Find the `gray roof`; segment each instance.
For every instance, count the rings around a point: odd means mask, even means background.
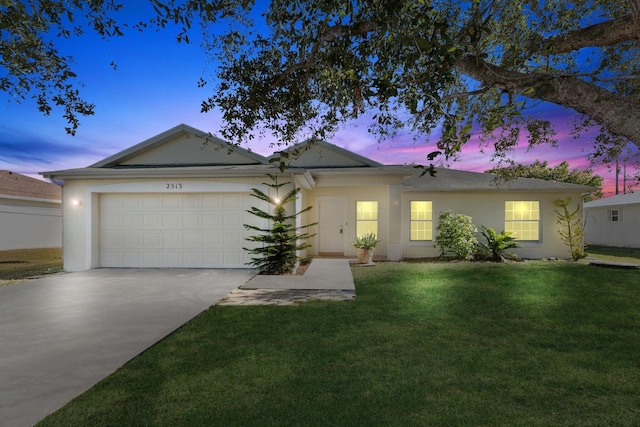
[[[29,198],[57,200],[58,202],[61,198],[61,190],[60,186],[6,170],[0,170],[0,195],[4,195]]]
[[[595,187],[560,182],[526,178],[518,178],[510,180],[506,180],[495,174],[473,172],[443,168],[436,168],[436,176],[432,177],[428,174],[421,176],[421,170],[403,182],[403,189],[409,191],[457,191],[461,192],[482,191],[528,191],[551,192],[555,191],[588,192],[595,191]]]
[[[640,204],[640,192],[631,192],[633,193],[619,194],[611,197],[603,198],[594,201],[588,202],[584,204],[584,208],[608,207],[615,206],[629,205]]]
[[[41,172],[42,176],[60,179],[71,178],[75,179],[82,178],[131,178],[167,176],[176,177],[180,176],[187,177],[200,177],[253,176],[264,176],[268,173],[300,174],[307,173],[314,175],[352,175],[356,174],[377,175],[396,175],[409,176],[413,174],[415,169],[402,166],[387,166],[364,168],[360,167],[346,168],[325,168],[319,169],[297,168],[287,168],[283,173],[274,165],[223,165],[221,166],[164,166],[116,168],[90,167],[53,171]]]
[[[359,175],[404,177],[402,184],[404,191],[456,192],[495,191],[551,192],[564,191],[585,193],[593,191],[595,187],[535,179],[521,178],[505,181],[496,175],[442,168],[436,168],[436,177],[426,174],[421,177],[421,170],[405,165],[384,165],[379,167],[329,168],[316,169],[298,168],[289,168],[284,173],[307,174],[314,176],[343,175]],[[114,168],[92,167],[46,172],[41,173],[46,177],[54,177],[58,179],[73,178],[120,178],[165,177],[196,177],[263,176],[267,173],[279,172],[273,165],[233,165],[231,166],[180,166],[164,167]]]
[[[97,178],[112,178],[116,179],[129,178],[154,177],[200,177],[198,178],[229,176],[263,176],[267,173],[273,173],[277,171],[276,166],[266,165],[234,165],[212,166],[161,166],[143,167],[113,168],[97,167],[89,167],[54,171],[40,172],[44,177],[60,179]]]
[[[308,185],[312,188],[317,177],[360,175],[386,177],[390,183],[402,183],[403,191],[436,191],[447,192],[498,191],[575,192],[585,193],[593,191],[595,187],[534,179],[520,178],[506,181],[495,175],[442,168],[436,168],[437,173],[434,178],[428,174],[421,176],[422,171],[413,165],[385,165],[324,141],[306,141],[281,151],[294,155],[294,159],[288,159],[291,165],[283,172],[304,176]],[[232,147],[250,162],[215,164],[159,164],[155,163],[143,164],[122,164],[122,161],[143,152],[148,151],[178,136],[190,134],[205,135],[205,133],[189,126],[182,124],[111,156],[86,168],[44,172],[40,173],[46,177],[64,179],[100,178],[131,179],[148,177],[199,178],[230,176],[260,176],[270,172],[277,172],[274,162],[279,157],[278,152],[268,158],[238,147]],[[325,150],[335,155],[325,157],[319,160],[304,158],[316,154],[314,150]],[[207,137],[220,146],[230,148],[229,143],[209,135]]]

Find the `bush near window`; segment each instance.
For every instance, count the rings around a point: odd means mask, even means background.
[[[458,259],[469,260],[473,259],[478,243],[475,233],[478,231],[476,226],[474,225],[470,216],[462,214],[456,214],[449,211],[439,213],[439,223],[436,229],[439,233],[435,240],[436,245],[440,250],[440,256]]]

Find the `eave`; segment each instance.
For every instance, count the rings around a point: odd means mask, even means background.
[[[43,203],[57,204],[61,204],[62,201],[59,199],[35,198],[37,197],[12,196],[12,195],[0,194],[0,199],[12,200]]]
[[[263,176],[267,173],[274,173],[277,171],[274,167],[266,165],[242,165],[238,166],[207,166],[185,167],[177,167],[113,168],[93,167],[55,171],[41,172],[42,176],[55,179],[122,179],[179,177],[192,178],[229,177],[245,176],[252,177]]]

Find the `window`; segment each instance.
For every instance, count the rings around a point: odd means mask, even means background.
[[[620,211],[617,209],[611,209],[613,210],[608,210],[608,221],[611,222],[619,222],[620,220]]]
[[[410,241],[427,241],[432,240],[432,201],[410,201]]]
[[[368,233],[378,234],[378,201],[356,201],[356,235],[360,237]]]
[[[539,201],[505,201],[505,231],[511,231],[516,240],[525,241],[540,241],[539,231],[540,227]]]

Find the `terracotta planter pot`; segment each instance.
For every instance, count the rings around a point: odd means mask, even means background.
[[[367,264],[372,263],[373,253],[374,255],[374,249],[367,249],[357,248],[356,251],[358,259],[359,264]]]

